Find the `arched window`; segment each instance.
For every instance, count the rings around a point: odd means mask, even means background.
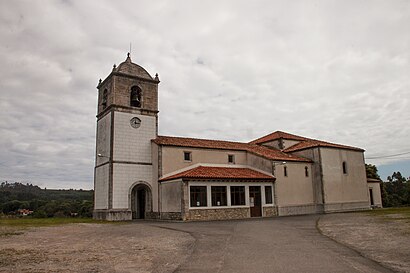
[[[141,93],[142,93],[140,88],[136,86],[134,86],[131,88],[130,105],[130,106],[135,107],[141,107]]]
[[[108,96],[107,94],[108,92],[106,88],[103,93],[102,104],[103,109],[105,109],[107,106],[107,96]]]

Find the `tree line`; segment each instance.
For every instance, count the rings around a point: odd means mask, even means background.
[[[385,181],[380,184],[381,190],[382,202],[384,207],[389,207],[410,206],[410,177],[408,178],[403,177],[401,173],[398,171],[387,177],[387,181]],[[370,178],[380,179],[376,165],[366,164],[367,177]]]
[[[38,186],[27,183],[11,182],[4,181],[0,185],[0,214],[9,215],[29,214],[33,217],[39,218],[50,217],[92,217],[94,191],[90,190],[76,190],[72,189],[66,190],[58,190],[42,189]]]

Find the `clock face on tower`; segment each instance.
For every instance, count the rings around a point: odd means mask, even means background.
[[[130,125],[134,128],[139,128],[141,125],[141,120],[137,117],[133,117],[130,121]]]

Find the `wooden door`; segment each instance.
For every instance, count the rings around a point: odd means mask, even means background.
[[[261,193],[261,187],[259,186],[250,186],[249,189],[250,212],[252,218],[253,217],[261,217],[262,215]]]

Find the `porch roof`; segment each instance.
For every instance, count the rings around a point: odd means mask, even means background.
[[[273,176],[249,168],[227,167],[200,166],[199,166],[158,180],[161,182],[177,179],[230,179],[251,180],[253,181],[258,180],[271,181],[273,182],[277,179]]]

